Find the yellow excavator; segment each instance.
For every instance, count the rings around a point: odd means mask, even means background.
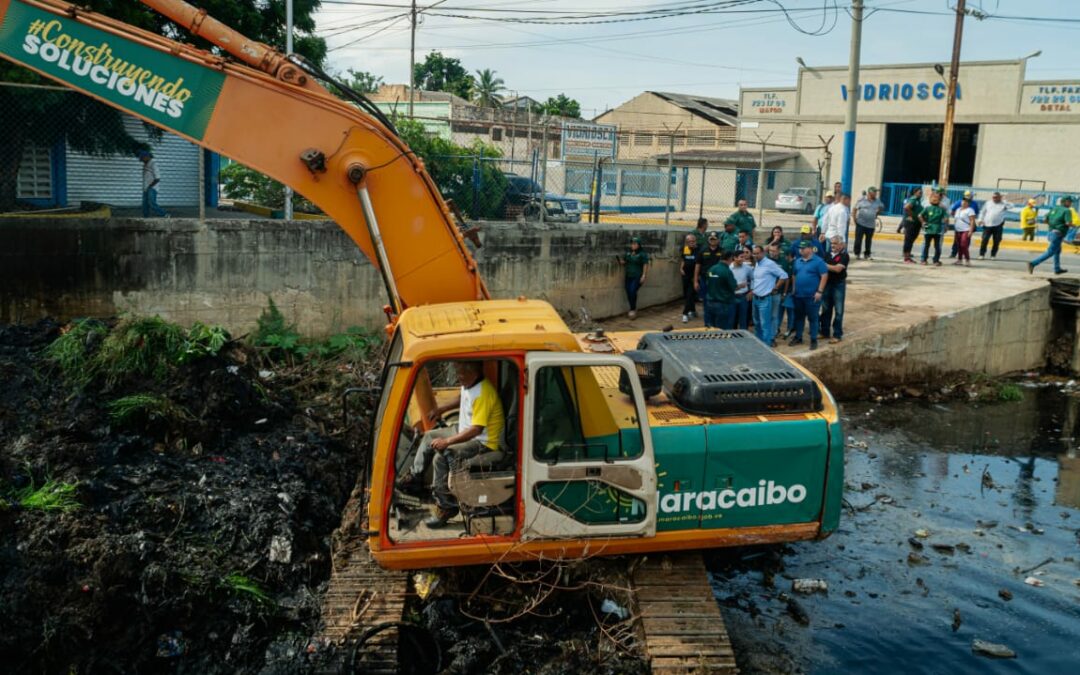
[[[204,38],[222,51],[214,54],[57,0],[0,0],[0,56],[256,170],[301,193],[343,228],[380,272],[386,288],[389,344],[366,468],[365,521],[361,531],[371,558],[383,569],[411,569],[510,561],[651,553],[823,538],[838,527],[843,485],[843,439],[836,402],[814,375],[742,331],[677,331],[661,333],[573,334],[551,305],[526,298],[491,300],[456,219],[422,164],[375,105],[297,55],[284,55],[245,37],[182,0],[142,0],[192,35]],[[494,450],[455,465],[445,486],[460,512],[441,527],[428,527],[433,497],[396,488],[432,428],[461,423],[449,403],[459,395],[453,365],[473,361],[497,392],[505,421]],[[327,91],[331,84],[343,93],[345,101]]]

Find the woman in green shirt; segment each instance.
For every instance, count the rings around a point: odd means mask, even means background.
[[[921,265],[927,265],[930,245],[934,244],[935,250],[933,262],[935,266],[940,266],[941,246],[942,237],[945,229],[945,220],[947,213],[940,205],[941,195],[937,192],[933,192],[930,197],[930,204],[919,213],[919,218],[924,226],[924,240],[921,259]]]
[[[625,289],[629,305],[629,318],[635,318],[639,288],[645,283],[650,263],[649,255],[641,247],[641,243],[639,237],[632,237],[629,250],[616,258],[618,263],[624,267],[625,275]]]

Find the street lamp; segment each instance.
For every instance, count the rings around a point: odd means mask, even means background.
[[[1036,50],[1036,51],[1026,56],[1022,57],[1021,61],[1026,61],[1032,58],[1038,57],[1042,54],[1042,50]]]

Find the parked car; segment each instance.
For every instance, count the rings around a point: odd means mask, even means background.
[[[786,212],[788,211],[800,213],[809,214],[813,212],[817,201],[817,192],[815,188],[794,187],[786,190],[778,195],[775,202],[775,209],[781,212]]]
[[[507,180],[506,194],[507,216],[512,217],[519,213],[529,220],[539,220],[542,207],[545,221],[579,223],[582,217],[581,207],[578,199],[552,193],[546,193],[541,201],[540,197],[543,192],[541,186],[530,178],[511,173],[503,173]]]

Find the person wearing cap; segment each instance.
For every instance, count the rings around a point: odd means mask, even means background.
[[[722,251],[716,264],[711,265],[703,278],[705,280],[706,292],[704,306],[704,323],[706,327],[730,330],[734,322],[734,307],[737,282],[729,266],[735,254],[729,251]]]
[[[884,209],[884,205],[877,195],[877,187],[871,186],[866,189],[866,195],[857,201],[854,208],[855,234],[854,254],[856,259],[860,259],[863,248],[863,242],[865,238],[865,259],[872,260],[871,250],[873,237],[876,230],[877,218]]]
[[[157,187],[161,181],[153,156],[148,150],[141,149],[136,152],[137,157],[143,163],[142,176],[143,197],[142,202],[142,214],[145,219],[152,215],[159,217],[169,217],[168,213],[157,204]]]
[[[737,230],[741,232],[746,231],[752,240],[753,231],[756,225],[754,218],[748,207],[748,203],[746,199],[740,199],[737,204],[737,211],[733,213],[725,220],[725,224],[730,223],[734,224]]]
[[[623,255],[617,257],[617,261],[624,267],[625,275],[625,281],[624,285],[629,306],[628,318],[635,319],[639,289],[646,281],[650,263],[649,254],[642,249],[640,237],[632,237],[630,241],[630,248]]]
[[[976,224],[983,228],[979,256],[979,260],[984,260],[989,244],[992,240],[991,260],[996,259],[1003,236],[1005,217],[1007,210],[1007,205],[1003,200],[1000,192],[995,191],[989,201],[985,202],[979,212]]]
[[[1060,199],[1059,204],[1050,211],[1046,218],[1049,229],[1048,236],[1048,247],[1046,251],[1034,260],[1028,263],[1028,270],[1031,274],[1037,266],[1048,259],[1053,258],[1054,274],[1062,274],[1068,271],[1061,267],[1060,261],[1061,247],[1065,236],[1072,223],[1071,209],[1073,200],[1071,196],[1067,195]]]
[[[777,327],[774,322],[782,293],[789,275],[773,260],[767,254],[766,248],[757,244],[753,248],[754,265],[751,275],[750,287],[754,330],[757,337],[767,346],[774,346]]]
[[[951,206],[949,210],[955,226],[956,214],[963,205],[963,200],[968,200],[968,206],[977,213],[979,212],[979,204],[974,198],[972,190],[965,190],[961,200]],[[960,236],[954,236],[951,249],[950,258],[957,258],[960,242]],[[975,231],[972,230],[972,237]]]
[[[720,244],[719,236],[714,232],[709,232],[706,246],[699,246],[694,271],[694,282],[703,304],[706,296],[705,282],[707,273],[711,266],[720,261],[722,255],[725,251]]]
[[[822,220],[826,211],[831,207],[835,200],[833,191],[829,191],[824,194],[823,201],[815,208],[812,225],[816,231],[820,231],[822,227]]]
[[[1032,198],[1027,201],[1026,206],[1021,210],[1020,217],[1020,222],[1022,233],[1022,241],[1034,241],[1036,236],[1038,214],[1037,203],[1036,199]]]
[[[970,244],[974,231],[977,213],[970,205],[969,197],[964,197],[961,201],[960,207],[954,212],[955,230],[955,240],[958,244],[957,249],[958,253],[956,262],[954,264],[958,265],[966,263],[970,267]]]
[[[698,294],[695,284],[695,272],[698,250],[697,236],[692,233],[686,235],[681,251],[680,266],[684,304],[682,316],[682,323],[687,323],[696,313],[696,302]]]
[[[947,218],[947,212],[941,205],[942,194],[938,191],[933,191],[930,196],[930,204],[920,211],[919,218],[923,225],[923,244],[921,260],[921,265],[927,265],[930,247],[933,243],[935,251],[933,262],[935,266],[940,266],[941,248],[941,241],[945,227],[945,222]]]
[[[821,233],[828,240],[835,236],[840,236],[847,239],[847,232],[850,219],[850,195],[840,194],[825,213],[819,229]]]
[[[794,294],[795,335],[789,342],[790,346],[798,345],[803,343],[804,324],[809,324],[810,341],[810,350],[817,349],[820,314],[820,304],[828,277],[828,269],[826,263],[816,252],[816,248],[812,242],[804,241],[799,243],[800,257],[794,261]]]
[[[725,222],[723,231],[719,233],[719,243],[722,250],[733,252],[737,250],[739,242],[739,233],[733,222]]]
[[[915,264],[912,255],[913,245],[919,235],[922,225],[919,215],[923,208],[922,201],[922,188],[917,186],[911,190],[909,197],[905,200],[903,208],[904,210],[900,225],[904,235],[903,248],[903,262],[909,264]]]

